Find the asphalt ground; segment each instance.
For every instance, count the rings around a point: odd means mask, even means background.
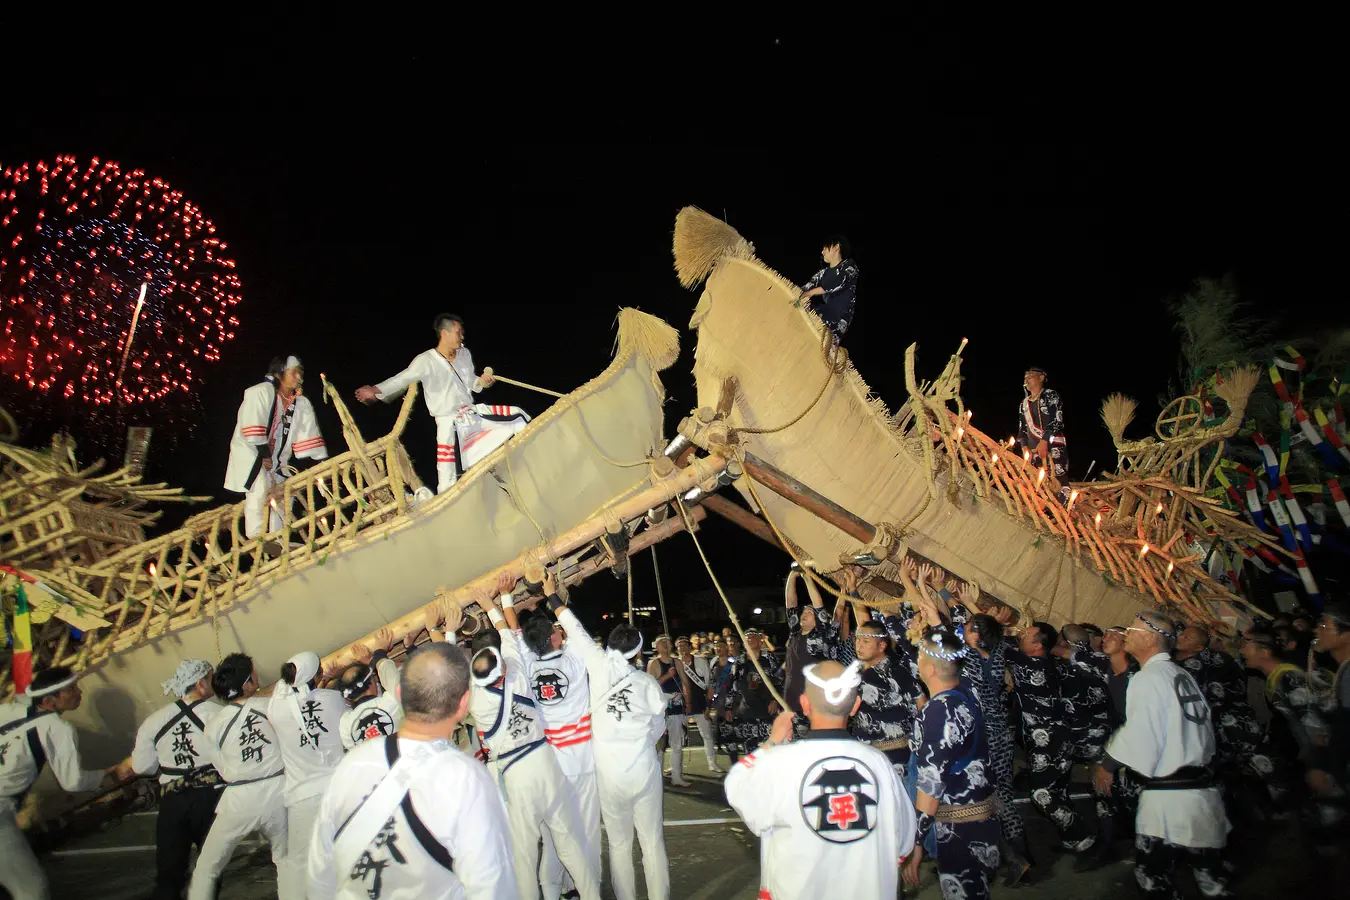
[[[665,795],[666,839],[674,900],[756,900],[759,882],[759,843],[727,805],[719,776],[708,771],[701,747],[686,747],[686,778],[694,785],[686,790],[667,787]],[[45,856],[54,900],[101,898],[108,900],[143,900],[153,887],[155,812],[142,812],[128,816]],[[1288,819],[1236,831],[1229,856],[1239,864],[1233,890],[1238,898],[1282,898],[1344,895],[1333,884],[1347,884],[1347,855],[1332,861],[1317,860],[1299,838],[1296,822]],[[1075,871],[1075,858],[1054,851],[1055,835],[1051,825],[1024,801],[1022,808],[1036,862],[1034,882],[1010,889],[997,882],[992,895],[1019,900],[1111,900],[1140,897],[1134,882],[1128,837],[1117,845],[1123,860],[1086,872]],[[276,897],[275,873],[267,847],[259,839],[242,846],[222,878],[221,900],[265,900]],[[904,896],[940,900],[934,866],[925,863],[920,890]],[[1200,897],[1187,874],[1180,878],[1183,897]],[[1092,803],[1084,797],[1077,801],[1080,813],[1092,819]],[[604,898],[613,898],[605,863]],[[639,861],[639,897],[646,897]],[[1074,792],[1085,795],[1087,783],[1077,783]],[[727,768],[725,755],[718,761]]]

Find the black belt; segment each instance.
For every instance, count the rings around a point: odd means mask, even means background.
[[[1186,766],[1178,769],[1169,775],[1152,778],[1139,776],[1142,790],[1180,790],[1209,788],[1214,786],[1214,774],[1208,767],[1198,766]]]

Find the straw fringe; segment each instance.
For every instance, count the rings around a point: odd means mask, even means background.
[[[1137,403],[1134,399],[1127,397],[1120,393],[1113,393],[1103,402],[1100,415],[1112,437],[1114,442],[1118,444],[1122,442],[1125,429],[1133,421],[1137,407]]]
[[[733,228],[719,219],[693,206],[682,209],[677,215],[673,243],[676,273],[682,286],[692,288],[708,276],[722,258],[729,255],[745,259],[753,259],[753,247]]]
[[[680,351],[678,330],[661,319],[632,308],[621,308],[617,317],[618,332],[615,339],[614,356],[625,359],[633,352],[637,352],[655,371],[663,371],[675,363]]]
[[[1215,393],[1230,405],[1230,413],[1240,413],[1245,410],[1250,395],[1261,379],[1261,371],[1254,366],[1234,370],[1228,377],[1221,379],[1215,388]]]

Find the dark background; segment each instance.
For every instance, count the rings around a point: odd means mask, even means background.
[[[931,377],[965,336],[965,399],[979,427],[997,438],[1011,435],[1025,367],[1043,365],[1065,400],[1073,478],[1116,465],[1097,407],[1108,392],[1121,390],[1142,402],[1132,434],[1149,428],[1176,364],[1177,344],[1164,302],[1199,277],[1234,273],[1244,296],[1271,316],[1309,327],[1343,319],[1343,300],[1330,290],[1334,204],[1308,72],[1273,74],[1219,30],[1190,47],[1179,34],[1143,53],[1121,32],[1116,43],[1043,42],[987,21],[971,29],[918,14],[895,23],[745,23],[707,33],[558,46],[538,35],[514,47],[482,48],[469,28],[429,35],[414,22],[374,22],[380,39],[325,22],[249,23],[239,46],[189,53],[184,77],[169,76],[171,53],[160,55],[155,77],[114,67],[68,92],[18,91],[0,126],[0,165],[68,153],[114,159],[166,179],[214,219],[245,284],[236,338],[204,373],[200,421],[159,422],[147,477],[218,496],[238,399],[276,353],[303,358],[315,397],[321,370],[345,393],[394,373],[433,341],[428,322],[442,309],[464,316],[475,360],[511,377],[567,392],[607,365],[617,308],[634,305],[682,329],[683,356],[666,374],[668,433],[693,404],[689,317],[697,297],[676,284],[669,245],[675,212],[691,203],[728,219],[772,266],[800,284],[819,267],[821,236],[839,230],[850,236],[862,274],[858,313],[846,345],[866,380],[893,407],[903,399],[902,352],[917,341],[921,371]],[[731,586],[773,585],[787,559],[713,518],[703,530],[720,576]],[[660,546],[674,621],[681,594],[709,587],[687,537]],[[420,404],[405,439],[424,478],[434,484],[432,423]],[[581,594],[598,609],[618,610],[622,587],[603,576]],[[387,431],[394,408],[353,409],[367,438]],[[500,385],[485,398],[541,412],[543,397]],[[329,443],[341,444],[335,415],[318,406]],[[650,593],[650,561],[636,563],[639,589]],[[1279,42],[1272,22],[1242,33]]]

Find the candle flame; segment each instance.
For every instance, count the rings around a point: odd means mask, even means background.
[[[1024,450],[1023,455],[1024,461],[1029,462],[1031,458],[1031,454],[1029,450]]]
[[[956,435],[959,440],[962,437],[964,432],[964,428],[958,427],[956,431]]]
[[[1156,505],[1155,513],[1160,515],[1163,511],[1164,506],[1161,502]]]
[[[1101,519],[1101,513],[1097,513],[1095,517],[1095,524],[1100,527]]]
[[[997,453],[993,453],[991,459],[991,464],[995,464],[999,461],[999,456]]]
[[[1008,445],[1010,448],[1014,446],[1016,442],[1015,436],[1008,439]]]
[[[1040,484],[1044,479],[1046,473],[1046,469],[1042,466],[1038,471],[1038,484]]]
[[[1169,574],[1173,571],[1174,567],[1174,563],[1170,562],[1169,561],[1167,568],[1167,573],[1170,573]]]
[[[152,562],[149,565],[149,572],[152,577],[153,578],[157,577],[157,569],[156,564]]]
[[[1148,553],[1150,548],[1148,544],[1144,544],[1141,549],[1139,554],[1141,558]]]

